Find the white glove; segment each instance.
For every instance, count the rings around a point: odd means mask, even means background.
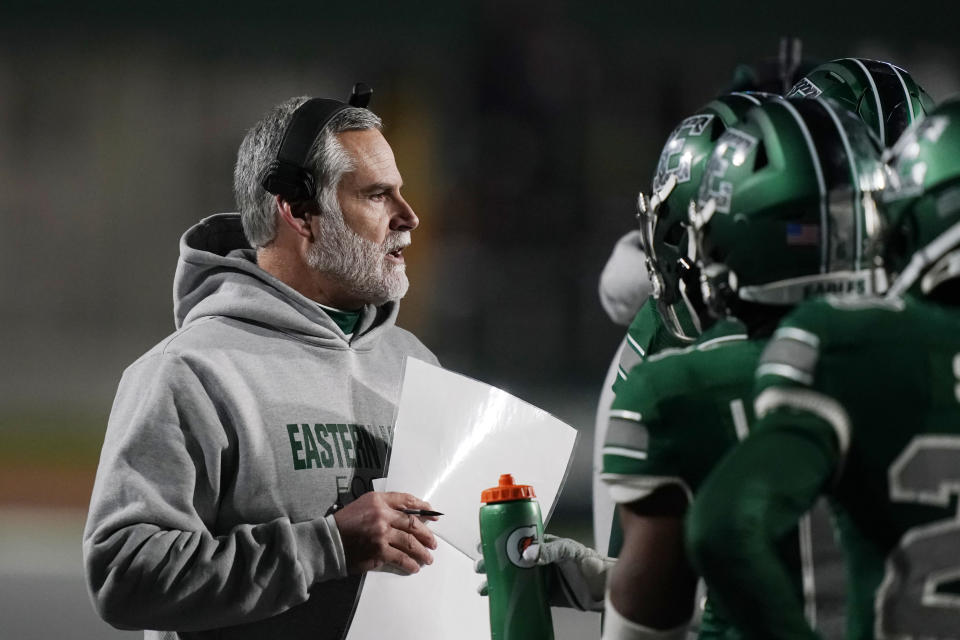
[[[640,246],[640,230],[633,230],[621,237],[616,244],[601,274],[599,284],[599,295],[602,306],[613,322],[619,325],[628,326],[651,293],[651,287],[645,261],[645,255]]]
[[[543,543],[530,545],[523,553],[524,560],[535,560],[544,573],[550,606],[555,606],[602,612],[604,608],[604,597],[608,570],[617,562],[614,558],[605,557],[594,550],[572,539],[545,534]],[[475,571],[482,573],[486,572],[482,556],[475,563]],[[487,595],[487,583],[485,579],[478,587],[479,595]]]
[[[545,534],[543,544],[533,544],[525,550],[523,555],[528,561],[536,557],[538,565],[546,569],[546,581],[551,605],[601,612],[604,608],[604,596],[608,571],[616,563],[616,559],[607,557],[573,539],[563,538]]]

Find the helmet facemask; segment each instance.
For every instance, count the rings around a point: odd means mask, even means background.
[[[641,232],[640,239],[646,258],[646,264],[658,313],[669,333],[682,342],[694,342],[697,337],[684,328],[673,306],[679,303],[692,305],[685,292],[687,286],[681,276],[691,267],[689,261],[684,261],[682,248],[687,245],[687,231],[682,222],[675,217],[667,226],[662,216],[664,204],[672,207],[674,203],[667,203],[677,184],[677,178],[671,174],[649,199],[642,192],[637,197],[637,218]],[[691,307],[691,317],[694,321],[696,333],[701,330]]]
[[[737,276],[724,262],[713,259],[708,237],[705,230],[716,210],[716,201],[711,197],[699,209],[695,201],[690,202],[688,212],[690,222],[688,259],[696,265],[700,304],[697,310],[702,326],[709,326],[718,320],[733,317],[734,301],[737,297]]]

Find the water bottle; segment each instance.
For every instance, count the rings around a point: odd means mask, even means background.
[[[479,516],[482,550],[487,577],[491,632],[492,640],[553,640],[553,625],[543,575],[535,561],[524,559],[523,551],[533,544],[540,544],[543,539],[543,528],[540,510],[532,486],[515,484],[511,474],[502,474],[498,486],[482,491]]]

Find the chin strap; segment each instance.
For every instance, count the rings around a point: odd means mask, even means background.
[[[631,621],[618,612],[611,602],[608,591],[604,611],[602,640],[685,640],[689,622],[684,623],[672,629],[664,630],[655,630]]]

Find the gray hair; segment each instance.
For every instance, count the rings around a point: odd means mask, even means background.
[[[295,110],[310,98],[302,96],[290,99],[278,105],[248,131],[240,146],[234,172],[234,192],[245,236],[253,248],[261,248],[271,243],[276,235],[276,205],[274,197],[260,185],[261,174],[276,157],[285,130]],[[316,202],[322,213],[340,211],[336,193],[339,182],[343,175],[354,168],[354,160],[338,140],[337,134],[350,130],[382,129],[382,120],[368,109],[348,107],[338,113],[326,124],[310,150],[308,164],[318,188]]]

